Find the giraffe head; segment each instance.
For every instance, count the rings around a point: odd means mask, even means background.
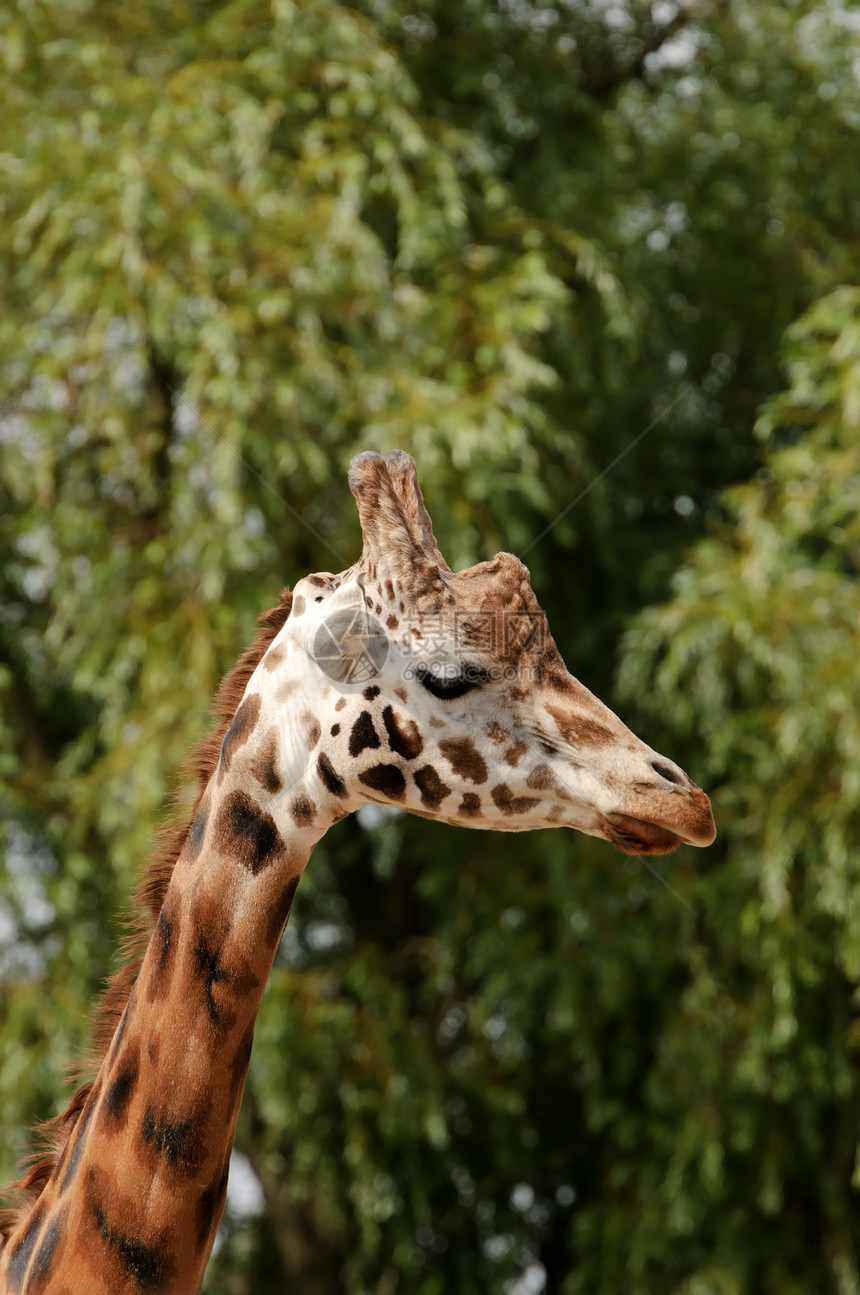
[[[708,846],[716,835],[708,798],[677,765],[642,742],[566,669],[530,585],[528,569],[506,552],[462,572],[453,572],[439,553],[410,456],[395,450],[385,456],[369,451],[353,459],[348,480],[358,505],[364,545],[360,561],[344,573],[309,575],[295,586],[291,615],[260,666],[267,692],[281,713],[300,717],[281,724],[283,742],[297,746],[305,765],[298,805],[327,803],[336,819],[370,801],[449,823],[499,831],[564,825],[605,839],[631,854],[661,854],[683,843]]]

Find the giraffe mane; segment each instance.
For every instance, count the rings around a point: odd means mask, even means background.
[[[176,864],[206,786],[216,766],[222,742],[253,673],[290,614],[293,594],[285,587],[277,605],[259,616],[260,631],[230,672],[223,678],[211,709],[215,722],[209,734],[195,744],[185,761],[184,776],[172,798],[173,807],[160,830],[151,857],[136,891],[133,910],[127,921],[127,934],[120,949],[121,965],[108,982],[93,1013],[91,1044],[81,1063],[73,1068],[71,1079],[79,1085],[64,1111],[34,1128],[35,1149],[22,1161],[23,1176],[2,1190],[3,1195],[21,1198],[19,1206],[0,1211],[0,1253],[12,1232],[43,1191],[90,1095],[95,1080],[83,1076],[97,1068],[106,1054],[138,976],[144,954]],[[193,806],[188,810],[187,790],[195,790]]]

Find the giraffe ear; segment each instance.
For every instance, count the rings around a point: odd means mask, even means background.
[[[446,572],[451,570],[438,549],[431,520],[419,485],[415,460],[402,450],[393,450],[385,456],[391,482],[413,536],[427,557]]]
[[[316,623],[308,622],[303,644],[307,653],[332,680],[344,683],[364,684],[378,674],[389,653],[389,640],[382,626],[368,610],[362,586],[363,577],[360,573],[357,578],[342,585],[327,599]]]
[[[402,451],[395,450],[384,456],[374,451],[366,451],[352,459],[349,472],[349,485],[357,503],[363,538],[362,565],[399,575],[438,577],[439,570],[450,571],[436,546],[431,523],[418,484],[414,460]]]

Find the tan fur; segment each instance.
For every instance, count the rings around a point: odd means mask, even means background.
[[[284,588],[278,605],[258,617],[262,627],[256,638],[222,682],[212,708],[215,724],[212,731],[193,749],[186,764],[187,783],[197,788],[192,811],[175,809],[160,832],[157,845],[136,894],[136,910],[128,922],[129,932],[121,951],[123,964],[108,984],[95,1010],[90,1053],[75,1073],[79,1086],[65,1110],[35,1130],[36,1146],[20,1178],[3,1192],[22,1201],[17,1207],[0,1211],[0,1250],[41,1193],[73,1131],[94,1083],[82,1075],[98,1068],[106,1054],[139,973],[140,964],[176,864],[204,790],[215,769],[224,736],[244,694],[248,681],[291,612],[292,594]],[[174,795],[174,802],[188,803],[183,788]]]

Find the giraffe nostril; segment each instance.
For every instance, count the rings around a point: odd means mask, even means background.
[[[685,785],[683,777],[669,766],[657,761],[652,761],[651,766],[659,776],[676,785]]]

